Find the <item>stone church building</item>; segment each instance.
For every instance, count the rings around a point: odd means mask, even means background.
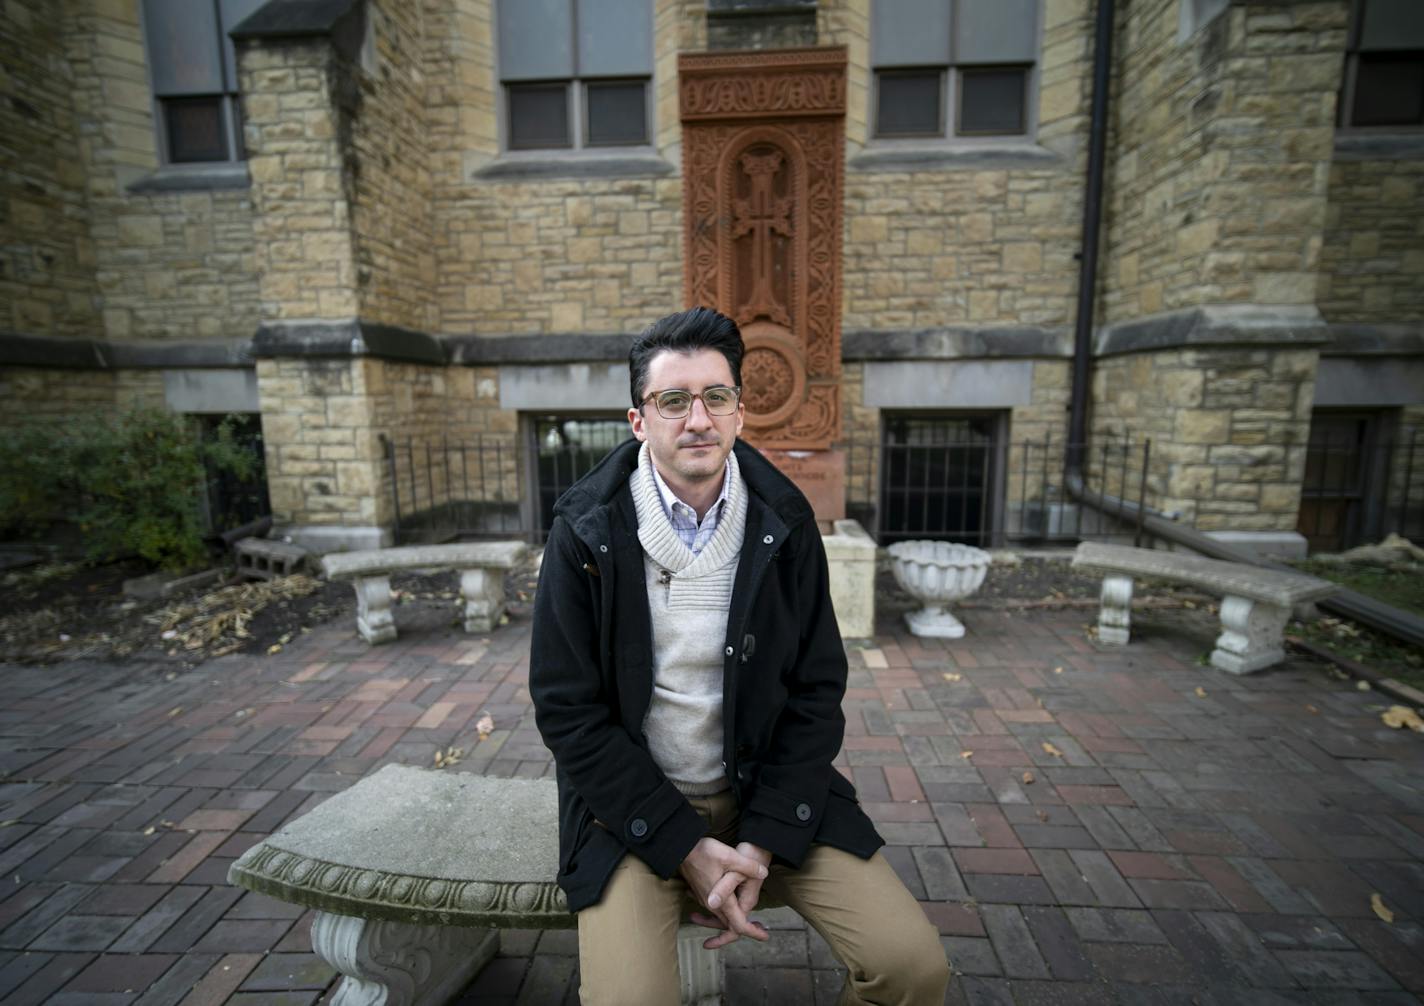
[[[1125,530],[1072,499],[1062,477],[1075,407],[1083,412],[1081,454],[1089,486],[1253,548],[1297,554],[1424,528],[1424,78],[1424,3],[1408,0],[720,0],[0,0],[0,427],[146,403],[201,417],[241,413],[261,436],[266,498],[279,532],[320,551],[463,533],[538,536],[558,492],[626,432],[628,339],[661,313],[704,302],[734,315],[747,333],[747,435],[803,484],[824,518],[855,517],[881,541],[932,536],[995,546]]]

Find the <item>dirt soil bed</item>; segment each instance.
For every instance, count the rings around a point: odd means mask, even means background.
[[[351,585],[298,577],[240,585],[230,582],[163,600],[142,601],[123,597],[122,582],[149,571],[134,562],[97,566],[52,562],[0,571],[0,662],[47,663],[65,660],[150,661],[186,667],[225,653],[274,653],[307,630],[337,618],[354,621],[355,597]],[[1095,622],[1101,578],[1076,572],[1069,566],[1070,552],[1018,553],[1019,562],[995,563],[977,594],[956,606],[968,621],[980,607],[1080,610],[1085,630]],[[1204,661],[1219,630],[1217,598],[1170,584],[1139,582],[1135,595],[1134,634],[1185,633],[1200,641]],[[428,575],[400,574],[392,578],[399,624],[423,628],[460,624],[457,574]],[[1312,629],[1294,621],[1287,632],[1352,643],[1351,654],[1363,656],[1384,676],[1420,681],[1420,655],[1405,648],[1376,646],[1361,655],[1358,638],[1329,621]],[[886,562],[877,573],[877,616],[882,631],[889,631],[916,602],[896,584]],[[510,614],[520,618],[531,610],[538,577],[532,562],[505,579]]]

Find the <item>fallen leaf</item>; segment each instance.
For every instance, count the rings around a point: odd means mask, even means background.
[[[1035,780],[1034,773],[1027,771],[1023,773],[1022,780],[1026,784],[1032,784]]]
[[[0,828],[18,825],[22,822],[18,819],[9,819],[0,821]]]
[[[280,652],[283,648],[282,644],[276,643],[269,647],[266,651],[268,655],[273,655]]]
[[[1041,822],[1047,822],[1049,819],[1049,814],[1041,809],[1036,812],[1037,819]]]
[[[948,672],[943,672],[943,677],[946,681],[957,682],[962,679],[962,675],[958,673]]]
[[[1064,757],[1063,753],[1056,746],[1049,742],[1043,742],[1042,747],[1045,752],[1052,756],[1060,758]]]
[[[1392,923],[1394,920],[1394,914],[1384,903],[1379,893],[1372,893],[1370,901],[1371,907],[1375,914],[1382,920],[1387,923]]]
[[[501,615],[497,623],[502,626],[509,624],[509,616],[506,614],[501,614]]]
[[[1058,666],[1053,669],[1053,673],[1058,674],[1062,674],[1064,671],[1064,667]]]
[[[485,739],[492,733],[495,728],[494,720],[487,712],[476,723],[476,729],[481,740]]]
[[[1183,599],[1182,604],[1184,608],[1191,609],[1196,609],[1196,604],[1192,601]]]
[[[1305,707],[1308,712],[1314,715],[1320,714],[1318,708],[1308,703]]]
[[[156,830],[155,826],[150,826],[142,830],[144,831],[141,833],[146,836],[154,834]]]
[[[1363,691],[1367,691],[1371,690],[1371,685],[1369,681],[1365,680],[1359,680],[1356,685],[1357,690]]]
[[[974,753],[972,750],[962,750],[960,753],[961,758],[968,759],[972,757]]]
[[[1400,705],[1394,705],[1380,715],[1384,724],[1395,729],[1407,727],[1414,732],[1424,732],[1424,722],[1414,710],[1408,707]]]
[[[1200,686],[1197,686],[1194,691],[1194,694],[1198,697],[1206,698],[1207,694],[1204,688]]]
[[[183,712],[183,707],[180,706],[172,708],[167,714],[168,717],[175,717]]]

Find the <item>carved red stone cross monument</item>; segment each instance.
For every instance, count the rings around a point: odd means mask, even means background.
[[[844,454],[831,446],[840,436],[840,283],[846,51],[840,48],[682,54],[679,58],[680,111],[683,125],[685,281],[686,304],[713,306],[737,320],[748,347],[743,367],[746,436],[803,488],[823,522],[844,516]]]

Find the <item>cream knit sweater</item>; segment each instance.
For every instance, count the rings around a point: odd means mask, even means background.
[[[743,542],[747,509],[746,491],[734,455],[729,455],[729,482],[726,502],[717,529],[699,555],[694,556],[670,524],[657,490],[647,444],[640,451],[638,468],[629,479],[638,522],[638,536],[643,549],[653,640],[654,672],[653,694],[643,727],[654,760],[680,792],[693,797],[719,792],[728,786],[722,764],[723,651],[733,582]]]

